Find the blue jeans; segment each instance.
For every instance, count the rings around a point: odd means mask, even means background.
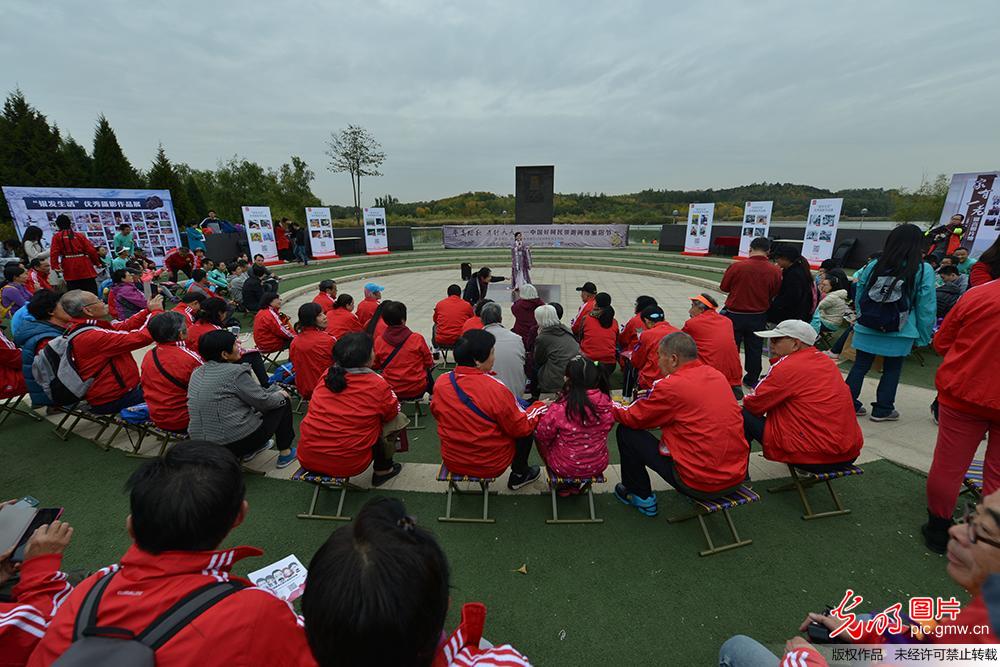
[[[303,245],[296,245],[294,249],[294,253],[295,257],[305,265],[308,265],[308,260],[306,247]]]
[[[888,416],[894,409],[894,403],[905,357],[884,357],[883,371],[877,387],[876,402],[872,404],[872,416],[879,417]],[[853,400],[856,411],[862,407],[862,403],[858,400],[865,376],[872,366],[876,355],[857,349],[855,361],[847,377],[846,381],[851,390]]]
[[[780,658],[754,639],[743,635],[735,635],[726,641],[719,650],[719,667],[778,667]]]

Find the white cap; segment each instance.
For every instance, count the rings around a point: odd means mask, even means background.
[[[808,345],[813,345],[817,339],[818,335],[811,325],[801,320],[793,319],[781,321],[774,329],[763,331],[754,332],[759,337],[766,338],[787,337],[797,339]]]

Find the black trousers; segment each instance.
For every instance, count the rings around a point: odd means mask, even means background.
[[[752,441],[756,441],[763,445],[764,441],[764,434],[766,422],[766,417],[753,415],[744,407],[742,411],[744,423],[744,433],[748,443],[752,445]],[[827,464],[800,464],[794,463],[795,468],[816,473],[835,471],[853,463],[855,459],[851,460],[837,463]]]
[[[641,498],[648,498],[652,493],[647,467],[652,470],[682,494],[698,499],[712,499],[735,491],[740,485],[714,492],[702,492],[689,487],[681,481],[672,458],[661,454],[659,450],[659,440],[652,434],[644,430],[633,429],[619,424],[616,430],[616,438],[619,449],[622,481],[628,491]]]
[[[278,451],[290,449],[295,436],[293,424],[291,403],[286,399],[282,406],[262,413],[262,423],[258,429],[249,435],[239,440],[225,444],[226,448],[239,457],[252,453],[262,448],[271,437],[275,438]]]
[[[528,461],[534,438],[533,434],[524,438],[520,438],[515,441],[515,454],[510,467],[513,473],[521,475],[527,473],[529,468]]]
[[[241,358],[241,363],[248,363],[255,376],[262,387],[270,386],[268,382],[269,377],[266,371],[266,367],[261,354],[255,350],[244,354]]]
[[[96,278],[87,278],[89,279],[71,280],[66,280],[65,282],[67,291],[74,290],[80,290],[87,291],[99,296],[98,284]]]
[[[733,322],[735,341],[738,349],[742,343],[744,351],[744,373],[743,383],[751,387],[755,386],[759,379],[762,368],[761,358],[763,347],[763,339],[755,335],[755,331],[762,331],[767,329],[766,313],[753,314],[743,313],[735,313],[724,309],[720,312]]]
[[[387,456],[386,449],[386,444],[384,439],[380,437],[372,447],[373,459],[373,470],[380,472],[387,472],[391,470],[393,466],[393,456]]]

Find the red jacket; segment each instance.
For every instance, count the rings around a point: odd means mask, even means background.
[[[187,385],[194,370],[203,364],[202,358],[182,341],[173,343],[158,343],[154,349],[147,352],[141,365],[141,378],[144,397],[150,413],[150,418],[157,427],[168,431],[185,432],[189,423]],[[179,386],[166,377],[158,368],[153,357],[154,351],[160,364],[171,377],[183,384],[184,388]]]
[[[52,239],[50,251],[50,263],[53,270],[61,270],[66,281],[82,280],[95,278],[97,274],[96,267],[102,264],[95,247],[83,234],[70,230],[56,232]]]
[[[321,306],[324,313],[327,313],[333,309],[334,301],[327,292],[319,292],[311,301]]]
[[[189,329],[195,325],[194,313],[190,305],[182,302],[176,305],[172,310],[181,314],[185,319]]]
[[[783,272],[766,257],[755,255],[729,265],[720,284],[720,291],[728,293],[725,305],[726,310],[738,313],[764,313],[769,309],[771,302],[779,292]]]
[[[856,416],[850,391],[835,363],[812,346],[778,359],[752,392],[744,396],[743,407],[754,415],[767,415],[763,447],[765,457],[770,460],[795,464],[829,464],[853,461],[860,453],[864,440]]]
[[[435,326],[434,339],[435,344],[452,346],[464,332],[463,326],[466,321],[474,315],[473,307],[458,295],[447,297],[436,304],[434,309],[433,320]]]
[[[422,335],[413,332],[403,325],[387,327],[386,331],[375,339],[374,347],[375,357],[374,369],[380,372],[396,394],[404,399],[420,398],[427,391],[427,372],[434,364],[430,351]],[[387,359],[397,345],[402,345],[394,358],[386,365]]]
[[[362,327],[366,327],[372,317],[380,302],[380,300],[373,297],[366,297],[356,306],[356,315]]]
[[[732,386],[740,386],[742,382],[742,368],[739,356],[739,351],[736,345],[732,321],[714,310],[707,310],[687,320],[681,330],[694,338],[698,351],[698,358],[703,362],[717,369],[725,376]]]
[[[453,372],[438,376],[429,409],[437,422],[442,458],[451,472],[481,477],[494,478],[502,474],[511,464],[515,451],[515,439],[531,435],[545,410],[544,403],[536,402],[526,410],[522,409],[513,394],[494,376],[474,367],[458,366]],[[477,407],[488,419],[479,416],[461,401],[452,384],[452,377]]]
[[[614,364],[617,360],[617,349],[619,333],[619,323],[613,318],[610,328],[604,328],[595,316],[587,316],[581,329],[580,342],[581,353],[590,360]]]
[[[295,335],[287,316],[274,308],[269,307],[259,310],[255,316],[253,326],[253,336],[256,347],[264,354],[287,349]]]
[[[522,298],[512,302],[511,311],[515,321],[510,330],[521,337],[527,353],[533,353],[538,331],[538,324],[534,314],[536,309],[546,303],[540,298],[528,299]]]
[[[631,354],[638,342],[639,337],[645,326],[642,320],[641,315],[637,314],[627,321],[622,330],[619,336],[619,344],[622,351]]]
[[[42,289],[53,290],[50,281],[50,273],[43,273],[35,269],[29,270],[29,280],[33,287],[29,289],[33,292],[38,290],[36,289]]]
[[[301,423],[297,454],[300,464],[310,471],[331,476],[354,476],[364,471],[373,460],[372,447],[381,437],[383,425],[396,417],[400,411],[399,402],[386,380],[373,371],[347,372],[347,386],[341,393],[334,393],[323,383],[315,387],[306,415]]]
[[[187,347],[193,351],[198,352],[199,348],[199,341],[202,336],[210,331],[221,330],[221,326],[207,322],[203,320],[199,320],[192,324],[188,325],[188,333],[186,341]]]
[[[194,267],[194,253],[189,253],[183,255],[175,248],[166,255],[164,262],[165,268],[172,272],[182,271],[189,275]]]
[[[0,399],[4,399],[21,396],[27,393],[22,365],[22,351],[0,331]]]
[[[668,335],[680,331],[665,321],[655,325],[651,328],[644,331],[640,334],[637,345],[632,355],[631,362],[634,368],[639,370],[639,386],[642,390],[651,388],[655,380],[664,376],[659,367],[659,358],[658,347],[661,339]]]
[[[1000,280],[995,280],[983,285],[969,289],[947,315],[933,339],[935,350],[944,357],[935,378],[940,403],[958,411],[994,421],[1000,421],[1000,362],[996,347],[1000,325]]]
[[[26,664],[31,654],[44,634],[55,612],[73,589],[60,570],[61,554],[47,554],[24,561],[20,570],[20,580],[12,591],[13,602],[0,602],[0,667],[20,667]]]
[[[463,323],[461,333],[463,334],[470,330],[479,329],[483,329],[484,327],[480,317],[474,315]]]
[[[728,382],[721,373],[697,359],[686,364],[670,375],[655,382],[649,395],[625,407],[613,404],[615,420],[632,429],[662,429],[660,453],[672,458],[681,481],[690,488],[707,494],[739,485],[746,477],[749,453],[749,447],[744,436],[742,414]]]
[[[306,328],[292,340],[289,354],[295,373],[295,385],[298,392],[305,399],[310,399],[316,386],[322,379],[333,362],[332,352],[335,339],[324,330],[312,327]]]
[[[140,381],[139,369],[132,355],[133,351],[149,345],[152,339],[146,327],[151,314],[149,310],[143,310],[126,320],[110,322],[72,318],[68,333],[85,324],[96,325],[96,329],[91,329],[80,334],[73,341],[73,360],[79,374],[84,380],[95,377],[94,381],[84,399],[92,406],[102,405],[120,399],[139,385]]]
[[[968,282],[970,287],[975,287],[991,281],[1000,276],[993,276],[990,271],[990,267],[983,262],[979,261],[979,262],[974,263],[970,271]]]
[[[45,636],[39,643],[28,664],[32,667],[48,666],[67,650],[71,642],[76,618],[83,599],[99,578],[111,569],[116,572],[100,600],[98,620],[99,626],[123,628],[138,633],[185,595],[207,584],[231,579],[251,583],[230,573],[232,565],[243,558],[262,555],[259,549],[243,546],[223,551],[165,552],[155,556],[132,545],[118,564],[97,572],[80,583],[59,608]],[[223,599],[197,617],[155,653],[157,667],[192,667],[210,664],[226,665],[315,666],[305,635],[303,623],[288,604],[264,589],[251,586]]]
[[[326,332],[336,339],[338,339],[347,333],[360,332],[364,330],[356,315],[345,308],[336,308],[327,312],[327,316],[328,322]]]
[[[491,645],[487,648],[481,647],[486,615],[486,607],[481,603],[465,603],[461,610],[461,625],[449,636],[443,640],[434,657],[431,667],[531,667],[527,658],[508,644]]]
[[[279,250],[285,250],[290,248],[290,243],[286,229],[279,224],[274,226],[274,232],[276,247]]]
[[[596,299],[593,298],[582,303],[576,315],[571,322],[571,329],[578,337],[582,332],[585,320],[594,308],[596,304]]]

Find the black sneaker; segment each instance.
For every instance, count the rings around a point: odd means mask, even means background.
[[[401,463],[395,462],[393,465],[391,470],[378,473],[373,472],[372,482],[371,483],[372,487],[379,487],[398,475],[403,467]]]
[[[539,466],[529,466],[527,473],[519,474],[512,471],[509,476],[507,485],[510,490],[517,490],[533,482],[540,477],[540,470]]]
[[[947,519],[931,515],[928,511],[928,522],[921,526],[921,532],[923,536],[926,547],[933,552],[944,555],[947,550],[947,546],[949,539],[949,529],[954,522],[949,518]]]

